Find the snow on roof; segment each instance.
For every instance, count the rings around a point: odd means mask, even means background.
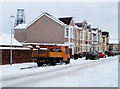
[[[98,33],[97,30],[95,31],[92,30],[93,35],[94,34],[97,34]]]
[[[0,45],[10,46],[11,44],[11,35],[9,34],[0,33]],[[12,39],[12,45],[15,46],[24,46],[22,44],[17,41],[13,36]]]
[[[77,27],[79,26],[75,25],[75,28],[80,30],[84,29],[81,27]]]
[[[12,47],[12,49],[17,50],[30,50],[30,48],[20,48],[16,47],[18,48]],[[11,49],[11,47],[0,47],[0,49]]]
[[[102,32],[109,32],[106,30],[102,30]]]
[[[109,40],[109,44],[119,44],[119,41],[117,40]]]
[[[45,15],[46,16],[59,24],[63,26],[67,26],[67,25],[54,16],[51,15],[45,12],[44,11],[41,15],[36,18],[31,22],[28,24],[20,24],[14,28],[17,29],[25,29],[32,25],[34,23],[38,20],[43,16]]]
[[[61,44],[49,43],[21,43],[24,45],[31,45],[29,44],[38,45],[51,45],[64,46],[68,46],[68,44]]]
[[[26,29],[28,24],[20,24],[16,26],[15,29]]]
[[[25,9],[23,8],[16,8],[19,9]]]

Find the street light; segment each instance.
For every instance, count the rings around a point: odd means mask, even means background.
[[[15,17],[12,15],[9,17],[9,19],[11,26],[11,45],[10,58],[10,65],[12,65],[12,39],[13,29],[13,25],[11,19]]]

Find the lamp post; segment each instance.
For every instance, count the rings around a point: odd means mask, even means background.
[[[10,23],[11,27],[11,44],[10,57],[10,65],[12,65],[12,39],[13,29],[13,25],[11,19],[15,18],[14,17],[12,14],[9,18]]]

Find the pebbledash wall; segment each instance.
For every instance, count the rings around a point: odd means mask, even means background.
[[[32,62],[32,51],[31,50],[27,50],[23,49],[25,50],[17,49],[13,49],[12,52],[12,62],[13,64],[18,63]],[[5,64],[10,64],[10,49],[0,49],[0,51],[2,54],[2,62],[0,62],[0,64],[4,65]]]

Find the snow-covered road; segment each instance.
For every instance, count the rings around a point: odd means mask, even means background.
[[[71,59],[71,63],[67,65],[48,66],[38,67],[37,68],[35,63],[31,63],[17,64],[11,66],[9,65],[0,66],[3,70],[3,74],[2,72],[3,77],[2,86],[5,87],[118,87],[118,57],[117,56],[113,57],[102,58],[99,60],[84,60],[85,58],[80,59],[76,60]],[[33,68],[21,70],[22,67],[33,67]]]

